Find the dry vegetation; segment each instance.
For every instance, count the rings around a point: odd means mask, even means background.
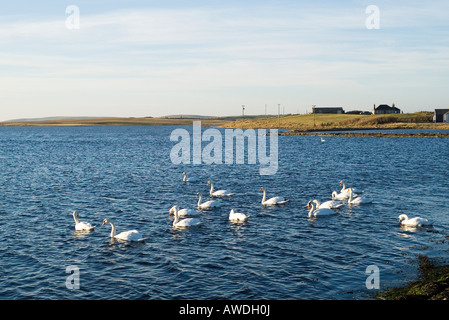
[[[257,119],[239,120],[224,124],[223,127],[228,128],[240,128],[244,129],[249,128],[272,128],[291,129],[295,132],[302,132],[334,130],[349,130],[372,129],[417,129],[422,128],[449,129],[449,124],[445,123],[433,123],[432,120],[433,113],[429,112],[415,112],[417,113],[382,115],[364,115],[342,114],[317,114],[295,115]]]
[[[201,121],[203,125],[220,125],[228,121],[220,118],[196,119],[188,118],[189,119],[171,118],[156,118],[147,117],[143,118],[103,118],[81,119],[48,120],[38,121],[12,122],[4,122],[0,123],[1,126],[118,126],[141,125],[192,125],[193,121],[197,120]]]

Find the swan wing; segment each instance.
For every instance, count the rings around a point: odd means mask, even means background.
[[[199,212],[193,209],[187,208],[185,208],[178,211],[178,216],[181,217],[190,216],[199,215]]]
[[[229,220],[232,221],[237,222],[241,222],[245,221],[250,217],[242,213],[236,212],[238,213],[231,213],[229,216]]]
[[[79,223],[75,225],[75,230],[80,231],[89,231],[94,230],[95,226],[93,226],[89,223],[83,222],[79,222]]]
[[[114,237],[114,238],[126,241],[142,241],[143,239],[143,238],[139,231],[135,230],[131,230],[129,231],[122,232],[118,234]]]
[[[227,190],[218,190],[214,192],[213,191],[212,196],[222,197],[225,196],[231,196],[235,194]]]
[[[320,208],[314,211],[313,214],[315,216],[326,216],[336,214],[336,212],[331,209],[327,208],[321,208],[320,206]]]
[[[196,218],[188,218],[181,220],[173,226],[176,228],[182,228],[196,226],[200,225],[202,222],[200,219]]]

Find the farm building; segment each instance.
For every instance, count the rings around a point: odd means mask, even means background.
[[[449,112],[449,109],[435,109],[433,118],[433,122],[446,122],[448,121],[444,121],[444,115]]]
[[[342,107],[313,107],[312,109],[312,113],[319,114],[341,114],[345,113],[345,112]]]

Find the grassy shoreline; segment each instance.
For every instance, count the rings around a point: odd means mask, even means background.
[[[71,119],[51,120],[38,120],[30,121],[8,122],[1,122],[0,126],[31,126],[35,127],[42,126],[115,126],[153,125],[151,126],[166,125],[192,125],[193,121],[201,121],[202,124],[207,126],[214,125],[221,125],[230,121],[230,118],[175,118],[150,118],[152,117],[138,118],[131,117],[129,118],[110,117],[106,118]]]
[[[279,117],[252,116],[243,118],[239,116],[231,117],[197,118],[154,118],[150,117],[140,118],[120,118],[116,117],[77,119],[43,120],[12,122],[0,122],[0,126],[87,126],[123,126],[146,125],[156,126],[161,125],[192,125],[194,121],[201,121],[202,126],[217,126],[222,128],[257,129],[261,128],[268,129],[288,129],[282,135],[304,135],[337,136],[382,137],[388,136],[399,137],[449,137],[448,133],[436,133],[416,134],[357,132],[364,130],[427,129],[441,129],[449,130],[449,123],[432,123],[432,113],[428,112],[416,112],[418,113],[382,115],[325,114],[319,114],[291,115]],[[347,131],[345,132],[334,132],[336,131]]]

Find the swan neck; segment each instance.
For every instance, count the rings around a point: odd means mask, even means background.
[[[176,206],[175,209],[175,215],[174,213],[175,217],[173,224],[175,225],[179,220],[178,212],[178,208]]]
[[[111,222],[109,222],[111,226],[111,232],[110,237],[113,237],[111,238],[115,237],[116,233],[116,229],[114,224]]]
[[[266,191],[267,190],[263,189],[263,197],[262,202],[263,204],[266,200]]]
[[[73,213],[73,217],[76,224],[80,223],[79,222],[79,220],[77,218],[75,213]]]
[[[210,183],[211,186],[210,193],[212,196],[214,189],[213,183]]]
[[[315,209],[315,203],[312,202],[311,207],[310,211],[309,209],[308,217],[312,217],[313,213],[313,212]]]
[[[202,195],[200,194],[199,193],[198,206],[199,207],[202,201]]]

